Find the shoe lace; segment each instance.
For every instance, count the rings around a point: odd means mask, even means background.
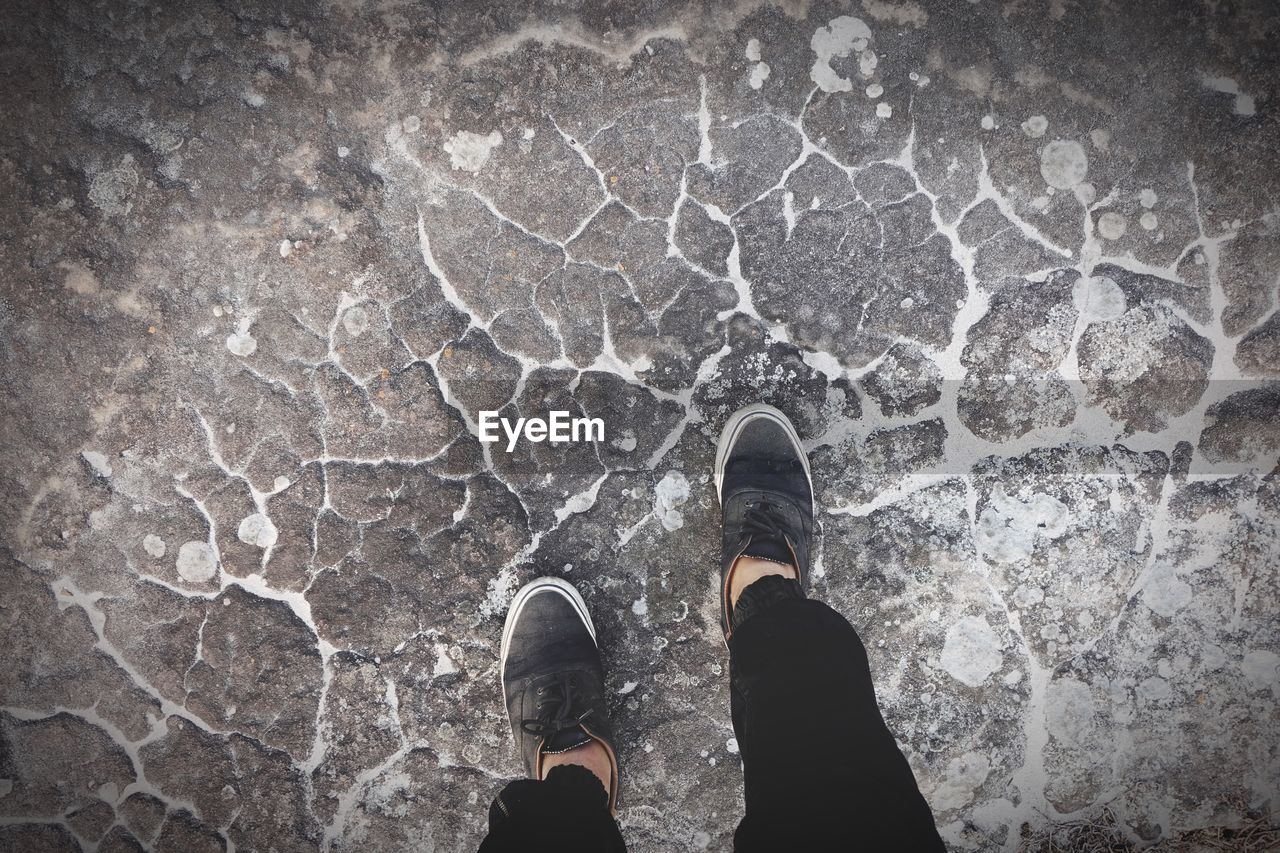
[[[573,717],[572,712],[577,684],[576,679],[567,674],[562,674],[557,680],[541,687],[538,692],[537,718],[522,720],[520,724],[522,730],[532,735],[549,737],[559,732],[580,726],[592,713],[593,709],[589,708],[579,715]]]
[[[788,545],[786,534],[786,520],[780,507],[767,501],[762,501],[757,504],[748,507],[743,516],[743,524],[744,532],[752,535],[772,539],[784,545]]]

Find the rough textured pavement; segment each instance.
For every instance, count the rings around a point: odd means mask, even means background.
[[[884,711],[954,849],[1016,849],[1024,833],[1109,810],[1135,844],[1274,810],[1279,783],[1280,451],[1280,17],[1269,3],[1099,3],[1091,0],[765,4],[291,2],[262,2],[8,4],[0,47],[0,255],[2,259],[0,443],[0,848],[7,850],[472,850],[492,794],[518,772],[495,665],[504,606],[520,583],[543,572],[571,579],[587,597],[603,640],[625,777],[619,821],[635,851],[727,849],[742,803],[716,609],[717,506],[708,474],[715,436],[727,412],[760,396],[790,413],[808,443],[824,509],[815,591],[851,618],[868,645]],[[601,444],[481,446],[474,434],[481,409],[528,415],[560,408],[606,420]]]

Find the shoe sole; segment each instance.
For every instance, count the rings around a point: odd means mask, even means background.
[[[541,593],[553,593],[561,595],[569,601],[588,630],[594,644],[598,645],[596,638],[596,633],[585,602],[574,586],[566,581],[552,577],[542,577],[529,582],[520,589],[513,598],[506,617],[500,649],[500,679],[503,689],[505,708],[506,700],[505,667],[510,639],[523,608],[534,595]]]
[[[722,487],[724,476],[724,469],[729,453],[746,426],[756,419],[764,418],[772,421],[782,427],[802,463],[810,491],[810,512],[813,505],[813,485],[808,458],[797,432],[787,416],[776,408],[763,403],[756,403],[739,409],[730,416],[723,427],[718,441],[714,466],[714,477],[718,500],[722,500]]]

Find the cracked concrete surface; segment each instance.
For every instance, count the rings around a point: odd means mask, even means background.
[[[6,10],[0,138],[0,367],[4,375],[0,571],[0,848],[20,850],[468,850],[478,845],[491,795],[519,772],[495,676],[501,620],[513,590],[538,573],[567,577],[585,594],[603,639],[624,774],[620,821],[633,850],[729,849],[742,800],[716,612],[717,507],[709,477],[714,437],[728,412],[759,397],[786,410],[807,442],[823,508],[813,584],[865,637],[883,708],[954,850],[1011,850],[1044,825],[1111,812],[1135,845],[1273,812],[1280,773],[1280,468],[1279,16],[1270,4],[1038,2],[682,3],[374,3],[350,2],[56,3]],[[479,410],[515,417],[562,409],[605,419],[605,442],[503,448],[476,440]]]

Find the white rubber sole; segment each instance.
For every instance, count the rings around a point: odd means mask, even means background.
[[[725,463],[731,449],[745,427],[754,420],[764,418],[772,421],[782,427],[802,462],[812,496],[813,486],[810,468],[806,453],[796,430],[786,415],[776,408],[763,403],[755,403],[739,409],[728,418],[722,430],[718,441],[714,466],[714,475],[717,497],[721,499]]]
[[[590,633],[593,643],[596,644],[596,633],[585,602],[574,586],[566,581],[552,577],[542,577],[529,582],[516,593],[509,608],[504,625],[500,649],[500,682],[503,686],[505,705],[505,666],[508,654],[509,641],[522,610],[533,596],[539,594],[558,594],[569,601]]]

